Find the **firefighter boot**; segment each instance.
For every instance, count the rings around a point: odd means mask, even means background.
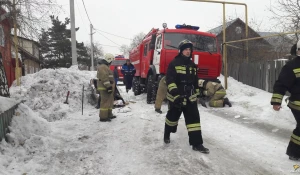
[[[167,129],[165,127],[164,136],[164,142],[167,144],[171,143],[170,142],[170,132],[165,130]]]
[[[290,156],[289,155],[289,159],[292,160],[296,161],[300,161],[300,157]]]
[[[227,105],[230,107],[232,107],[231,103],[230,103],[228,98],[224,98],[223,105],[224,108],[226,104]]]
[[[201,143],[200,145],[193,146],[195,145],[192,146],[193,150],[198,151],[202,153],[209,154],[209,149],[204,147]]]
[[[98,121],[103,122],[111,122],[111,119],[109,118],[105,119],[101,119]]]
[[[117,117],[114,115],[110,117],[108,118],[110,119],[115,119]]]
[[[162,114],[162,113],[161,109],[155,109],[156,112]]]

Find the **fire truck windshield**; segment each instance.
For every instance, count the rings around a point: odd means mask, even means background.
[[[178,44],[183,40],[186,39],[190,40],[193,44],[194,46],[194,50],[207,52],[212,53],[217,53],[216,38],[211,37],[207,36],[193,34],[175,33],[165,33],[164,38],[164,48],[173,50],[178,48]]]

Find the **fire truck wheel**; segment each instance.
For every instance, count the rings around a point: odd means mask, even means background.
[[[153,98],[153,80],[152,75],[149,75],[148,79],[147,88],[147,104],[152,104],[154,103]]]
[[[136,96],[141,94],[141,86],[140,88],[139,78],[138,77],[134,77],[133,80],[133,88],[132,86],[135,97]]]

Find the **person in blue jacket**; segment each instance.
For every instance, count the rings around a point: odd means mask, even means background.
[[[126,92],[129,93],[127,92],[131,89],[132,85],[132,81],[134,76],[136,72],[136,70],[134,66],[132,65],[134,64],[131,64],[129,59],[127,59],[125,64],[122,67],[121,71],[124,76],[124,78],[125,82],[124,80],[126,87]]]

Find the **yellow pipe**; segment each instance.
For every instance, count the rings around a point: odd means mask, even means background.
[[[14,29],[14,39],[15,53],[16,57],[15,55],[16,62],[15,75],[15,77],[17,81],[17,86],[20,86],[20,81],[19,76],[20,78],[19,72],[20,74],[19,67],[18,52],[18,46],[17,31],[17,27],[16,22],[17,24],[16,17],[16,7],[15,7],[16,5],[15,0],[13,0],[13,11],[14,15],[13,13],[14,17],[13,21]]]

